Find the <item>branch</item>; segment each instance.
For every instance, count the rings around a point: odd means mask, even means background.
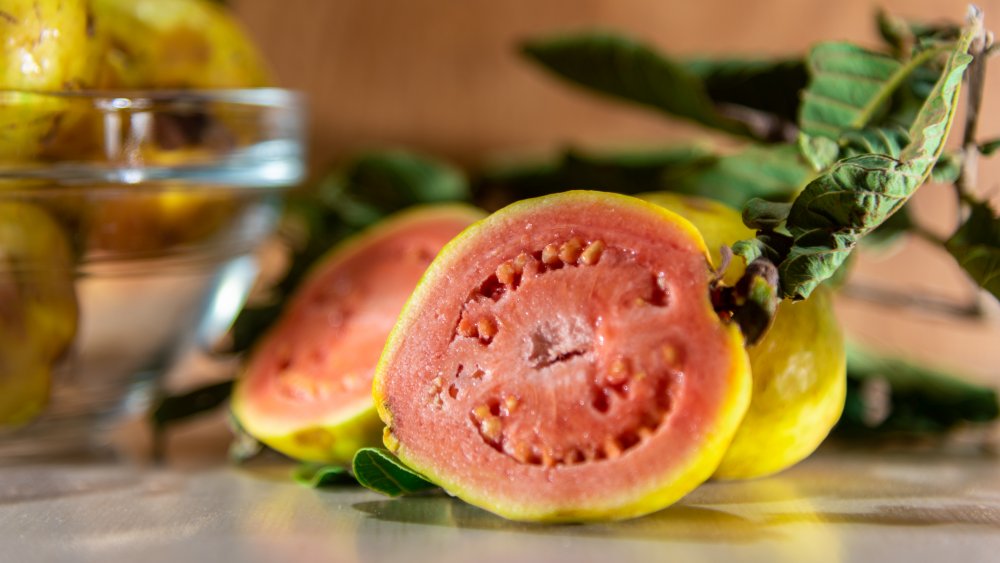
[[[958,200],[959,216],[959,224],[963,221],[962,211],[977,183],[979,152],[977,140],[978,121],[981,110],[985,83],[987,51],[992,49],[993,35],[985,31],[982,25],[983,13],[978,8],[970,7],[970,20],[976,22],[979,30],[970,47],[969,52],[974,58],[969,67],[968,74],[967,104],[962,145],[963,161],[961,172],[955,182],[956,196]]]

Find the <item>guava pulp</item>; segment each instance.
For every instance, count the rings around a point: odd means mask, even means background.
[[[405,302],[431,260],[445,243],[482,214],[471,208],[455,206],[422,209],[397,216],[334,250],[315,267],[294,296],[277,324],[253,354],[234,392],[233,410],[245,431],[272,447],[299,459],[347,463],[358,447],[377,444],[382,434],[370,393],[374,368],[387,336]]]

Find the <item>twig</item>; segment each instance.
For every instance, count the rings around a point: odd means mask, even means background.
[[[849,282],[839,292],[846,297],[862,301],[872,302],[887,307],[894,308],[911,309],[924,314],[935,314],[943,316],[970,319],[979,319],[983,317],[983,310],[978,300],[967,303],[961,303],[942,297],[930,295],[906,293],[894,289],[864,284],[856,282]]]
[[[985,83],[986,63],[986,51],[991,48],[992,34],[987,34],[983,27],[983,12],[978,8],[970,7],[970,24],[977,26],[978,32],[970,47],[969,52],[973,57],[968,73],[967,106],[966,110],[962,145],[963,149],[963,161],[960,173],[955,182],[956,196],[958,205],[959,223],[964,220],[963,212],[964,204],[969,198],[977,183],[978,161],[979,155],[977,137],[978,121],[981,109]]]

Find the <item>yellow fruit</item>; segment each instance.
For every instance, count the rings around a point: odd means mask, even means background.
[[[67,101],[57,97],[29,93],[72,90],[90,85],[95,72],[90,55],[92,44],[87,28],[87,0],[4,0],[0,21],[0,160],[17,160],[34,158],[47,137],[58,123],[60,116],[66,109]]]
[[[838,420],[843,409],[846,390],[846,360],[842,333],[833,311],[830,292],[822,287],[804,302],[781,302],[773,325],[761,341],[749,349],[753,378],[753,393],[749,409],[714,477],[726,479],[741,479],[758,477],[778,472],[804,459],[818,447]],[[753,231],[744,226],[738,212],[722,204],[704,199],[668,193],[656,193],[641,196],[685,217],[701,231],[708,247],[714,251],[713,260],[718,260],[718,248],[753,236]],[[729,284],[738,279],[743,269],[742,260],[734,259],[724,278]]]
[[[92,0],[98,37],[104,45],[99,85],[104,88],[237,88],[267,86],[270,82],[269,73],[260,55],[242,29],[225,8],[208,0]]]
[[[73,281],[73,260],[69,242],[58,224],[43,209],[24,203],[0,202],[0,427],[27,422],[42,411],[48,400],[51,372],[54,364],[73,341],[77,327],[77,306]]]

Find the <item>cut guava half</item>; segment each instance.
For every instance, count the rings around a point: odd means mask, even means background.
[[[284,310],[280,319],[253,351],[233,390],[232,411],[244,431],[272,448],[296,459],[349,465],[356,449],[379,444],[383,431],[372,401],[371,386],[374,369],[389,333],[406,301],[429,263],[450,239],[484,214],[477,209],[459,204],[417,208],[394,216],[334,248],[313,267]]]
[[[513,520],[572,521],[634,517],[664,508],[695,488],[714,472],[747,409],[751,388],[749,363],[738,327],[723,322],[712,307],[709,292],[714,275],[706,247],[698,231],[681,216],[636,198],[602,192],[573,191],[515,203],[466,229],[437,256],[407,304],[391,334],[376,371],[373,393],[385,427],[385,444],[406,464],[463,500]]]

